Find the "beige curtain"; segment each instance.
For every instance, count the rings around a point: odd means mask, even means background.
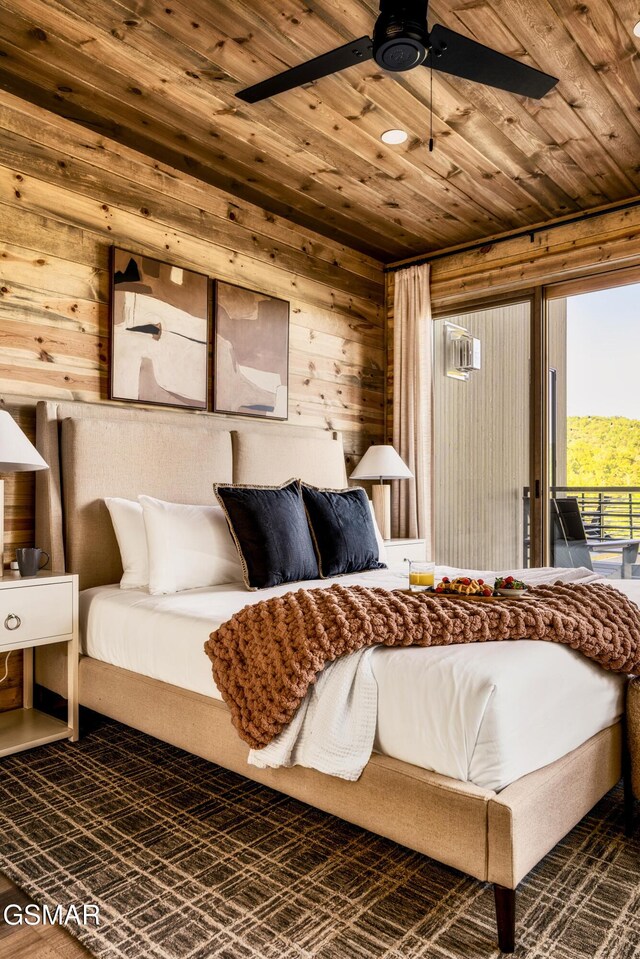
[[[392,519],[394,535],[404,537],[418,537],[427,540],[427,558],[432,559],[431,485],[432,469],[432,385],[431,381],[432,323],[429,285],[430,267],[426,265],[412,266],[395,273],[393,357],[393,446],[415,476],[412,480],[394,482]]]

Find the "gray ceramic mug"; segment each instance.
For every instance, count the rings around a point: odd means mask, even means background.
[[[38,548],[18,548],[16,551],[16,556],[19,572],[21,577],[29,577],[36,576],[39,570],[45,567],[49,561],[49,555],[44,551]],[[40,563],[43,556],[45,557],[44,563]]]

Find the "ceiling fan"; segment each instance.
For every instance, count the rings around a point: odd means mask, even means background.
[[[436,25],[429,31],[427,23],[428,0],[380,0],[380,14],[375,25],[372,40],[368,35],[238,92],[236,96],[249,103],[254,103],[372,59],[383,69],[392,72],[403,72],[422,66],[532,98],[541,98],[557,84],[557,79],[440,25]]]

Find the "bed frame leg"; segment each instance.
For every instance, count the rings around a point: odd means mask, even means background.
[[[494,884],[494,892],[498,938],[498,944],[501,951],[507,953],[513,953],[515,949],[516,899],[516,890]]]

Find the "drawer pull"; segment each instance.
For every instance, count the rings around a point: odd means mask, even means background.
[[[4,625],[7,630],[12,631],[18,629],[21,625],[21,618],[16,614],[11,613],[5,618]]]

